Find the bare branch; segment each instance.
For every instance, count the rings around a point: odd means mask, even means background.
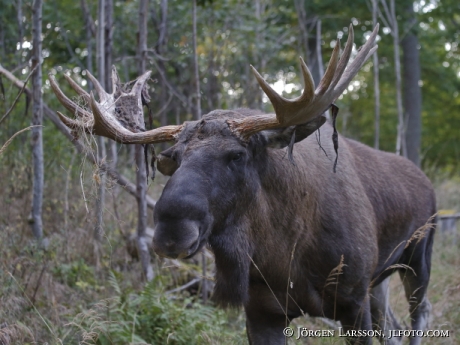
[[[17,96],[12,105],[5,114],[0,120],[0,124],[7,118],[14,108],[25,88],[28,82],[38,65],[34,67],[27,77],[23,84],[24,84],[22,88],[20,90]],[[1,68],[1,64],[0,66]]]
[[[379,11],[384,19],[386,19],[388,26],[392,30],[392,34],[393,36],[394,24],[393,19],[387,4],[386,1],[387,0],[380,0],[384,9],[385,15]]]
[[[41,127],[41,125],[36,125],[34,126],[30,126],[21,130],[17,132],[9,139],[7,141],[0,149],[0,155],[2,154],[11,143],[15,137],[22,133],[31,129],[34,127]]]

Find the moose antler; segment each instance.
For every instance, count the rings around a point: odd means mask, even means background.
[[[235,134],[245,140],[255,133],[263,130],[304,124],[320,116],[324,113],[341,94],[369,57],[374,53],[377,48],[374,44],[379,28],[378,23],[366,43],[362,46],[352,63],[346,68],[351,55],[354,37],[352,24],[350,25],[348,39],[342,55],[339,60],[340,46],[340,41],[338,40],[333,52],[327,69],[316,90],[313,79],[309,70],[302,58],[300,60],[305,87],[301,96],[295,99],[289,100],[276,93],[252,65],[251,67],[259,84],[270,100],[275,110],[275,114],[253,116],[242,119],[227,120],[228,125]]]
[[[50,86],[60,102],[70,111],[75,114],[76,118],[75,120],[68,118],[58,111],[57,113],[66,126],[74,130],[81,128],[86,132],[107,137],[121,143],[137,144],[148,143],[155,143],[174,140],[183,128],[183,125],[177,126],[166,126],[147,131],[143,131],[143,126],[142,91],[146,82],[152,72],[148,71],[138,78],[130,92],[126,93],[121,89],[118,75],[114,66],[112,69],[112,94],[107,93],[93,75],[87,71],[88,77],[93,84],[100,98],[100,102],[96,101],[92,92],[89,94],[68,76],[64,74],[64,76],[70,85],[83,99],[91,108],[91,113],[79,106],[65,95],[59,87],[53,75],[49,74]]]
[[[287,99],[276,93],[256,70],[251,66],[259,84],[272,103],[276,114],[250,116],[240,119],[228,119],[227,123],[230,129],[241,139],[246,140],[252,135],[263,130],[305,124],[321,116],[341,94],[366,61],[374,52],[378,48],[374,44],[378,32],[379,26],[377,25],[367,41],[361,48],[352,63],[347,67],[351,55],[354,37],[352,24],[350,25],[347,43],[340,58],[340,41],[338,40],[326,71],[316,90],[311,74],[304,61],[300,58],[301,67],[305,88],[301,96],[292,100]],[[73,120],[57,112],[63,122],[71,129],[83,128],[86,132],[108,137],[121,143],[155,143],[176,140],[185,125],[173,126],[166,126],[147,131],[143,131],[142,91],[151,71],[144,73],[137,81],[129,93],[124,92],[120,87],[119,78],[114,67],[112,73],[113,93],[107,94],[94,76],[88,72],[88,77],[93,83],[100,98],[100,103],[95,100],[93,93],[89,94],[68,76],[64,75],[70,85],[90,106],[91,112],[79,106],[69,99],[60,89],[53,75],[49,76],[52,89],[61,103],[70,111],[76,115],[77,119]]]

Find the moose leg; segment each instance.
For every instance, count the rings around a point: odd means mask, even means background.
[[[246,314],[247,318],[246,325],[248,339],[250,345],[284,345],[287,340],[283,332],[284,329],[289,322],[286,323],[286,317],[283,315],[274,315],[247,309],[246,307]]]
[[[396,345],[401,344],[401,338],[395,338],[393,337],[389,338],[389,330],[400,330],[401,328],[394,316],[393,312],[389,304],[389,286],[390,276],[371,290],[371,296],[370,296],[372,320],[374,329],[383,331],[386,337],[379,338],[380,344],[391,345]]]
[[[409,303],[412,330],[419,330],[424,331],[428,325],[429,316],[431,309],[431,305],[426,294],[427,287],[428,283],[429,275],[425,273],[425,277],[421,276],[415,276],[413,272],[407,269],[405,272],[400,272],[401,277],[405,289],[406,297]],[[422,338],[416,336],[410,339],[410,345],[417,345],[421,344]]]
[[[407,254],[404,255],[409,259],[404,261],[410,268],[399,272],[404,286],[406,297],[409,303],[412,330],[419,330],[423,331],[427,328],[431,309],[431,305],[427,297],[427,289],[430,277],[431,257],[431,250],[434,231],[430,231],[425,238],[420,241],[411,243],[406,250]],[[410,345],[417,345],[421,344],[422,338],[417,336],[410,339]]]
[[[250,298],[248,303],[245,307],[247,321],[246,322],[247,333],[250,345],[284,345],[287,339],[282,330],[289,325],[292,318],[286,316],[285,311],[281,303],[282,299],[277,300],[269,289],[265,286],[263,284],[250,286]]]
[[[366,297],[360,304],[352,303],[344,307],[339,318],[343,328],[340,333],[349,336],[346,340],[347,345],[372,345],[372,338],[370,337],[359,335],[359,331],[368,331],[372,330],[372,321],[370,309],[370,302],[369,297]]]

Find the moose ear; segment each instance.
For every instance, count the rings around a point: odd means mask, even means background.
[[[173,146],[162,152],[158,155],[157,160],[157,168],[163,175],[170,176],[176,171],[179,165],[178,165],[177,161],[173,158],[173,154],[175,149],[174,146]]]
[[[270,130],[265,130],[260,132],[260,135],[262,135],[266,141],[266,146],[272,148],[278,148],[280,149],[288,146],[295,131],[295,138],[294,142],[296,143],[303,140],[313,133],[319,128],[326,122],[326,118],[323,116],[321,116],[305,124]]]

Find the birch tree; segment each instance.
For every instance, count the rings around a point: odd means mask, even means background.
[[[162,74],[166,71],[164,55],[166,51],[167,35],[168,6],[168,0],[161,0],[158,13],[152,5],[152,16],[155,23],[156,23],[157,33],[158,39],[154,49],[156,50],[153,58],[157,60],[156,63],[158,71]],[[159,101],[159,113],[161,126],[165,126],[168,124],[167,111],[169,102],[168,99],[168,89],[165,78],[160,77],[158,81],[160,98]],[[166,143],[160,143],[159,147],[163,151],[167,147]]]
[[[113,62],[113,27],[114,23],[113,12],[114,12],[113,5],[113,0],[105,0],[105,12],[104,35],[104,41],[105,49],[104,49],[105,85],[107,92],[112,93],[111,71]],[[116,142],[112,140],[108,140],[108,158],[112,167],[116,170],[118,158],[117,147]]]
[[[197,120],[201,119],[201,98],[200,87],[199,70],[197,50],[197,18],[196,20],[197,14],[197,1],[193,0],[192,17],[192,31],[193,39],[192,37],[193,43],[193,61],[194,66],[195,98],[196,99],[195,106],[195,119]]]
[[[43,145],[42,130],[43,115],[42,94],[42,71],[41,67],[42,59],[42,29],[42,0],[34,0],[32,8],[33,42],[33,47],[32,68],[35,69],[32,76],[33,108],[33,113],[32,124],[37,127],[32,128],[32,146],[33,168],[33,187],[32,210],[31,221],[33,234],[36,239],[41,241],[43,237],[42,211],[44,180]]]
[[[96,54],[98,73],[98,79],[103,89],[106,89],[105,80],[105,14],[106,4],[105,0],[99,0],[98,5],[98,16],[97,39],[97,54]],[[96,203],[96,223],[94,231],[95,239],[99,241],[102,239],[102,234],[103,214],[105,202],[105,198],[106,176],[103,170],[99,169],[98,172],[98,191]],[[97,137],[97,145],[98,165],[102,164],[106,156],[105,139],[102,137]]]
[[[321,20],[314,14],[307,15],[305,7],[305,2],[301,0],[296,0],[294,2],[297,15],[300,34],[300,40],[304,58],[312,74],[315,85],[318,85],[324,73],[324,66],[322,58],[321,43]],[[311,34],[314,29],[316,32],[314,36]]]
[[[154,277],[154,273],[150,261],[151,260],[148,248],[148,239],[146,234],[147,226],[147,204],[146,200],[147,184],[146,164],[144,156],[144,146],[140,144],[135,144],[136,179],[137,196],[138,212],[137,241],[139,255],[143,269],[144,274],[147,281],[151,281]],[[147,58],[147,26],[148,0],[141,0],[139,6],[139,20],[138,35],[139,39],[137,51],[138,63],[138,68],[137,68],[139,76],[143,74],[146,70]],[[145,130],[144,119],[141,119],[140,124]]]
[[[393,40],[394,59],[396,82],[396,98],[398,119],[396,149],[396,154],[407,157],[406,143],[404,134],[405,128],[403,109],[402,101],[401,68],[400,57],[399,42],[400,38],[395,6],[395,0],[389,0],[389,6],[386,0],[380,0],[384,11],[384,17],[388,26],[390,27]]]

